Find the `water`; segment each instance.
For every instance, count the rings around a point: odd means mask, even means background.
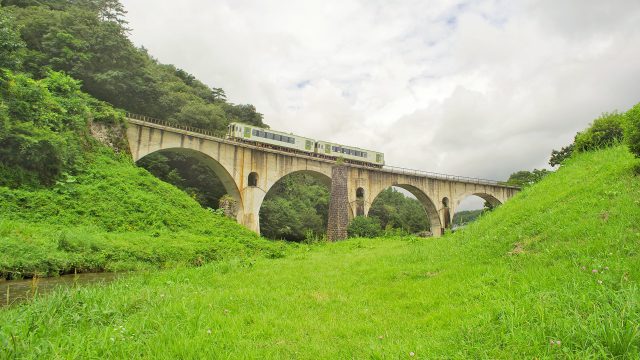
[[[81,285],[98,284],[103,284],[114,280],[124,275],[117,273],[84,273],[82,274],[73,274],[56,277],[42,278],[23,280],[0,281],[0,307],[7,306],[22,302],[32,298],[35,292],[39,296],[50,292],[58,288],[61,288]]]

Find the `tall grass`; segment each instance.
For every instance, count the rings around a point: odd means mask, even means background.
[[[115,157],[106,150],[104,154],[95,154],[87,169],[71,182],[60,182],[53,188],[23,189],[0,188],[0,278],[13,278],[30,277],[36,274],[44,276],[76,272],[115,271],[173,267],[178,264],[201,265],[210,261],[218,261],[228,256],[249,257],[262,254],[271,257],[283,256],[284,244],[266,241],[228,218],[204,209],[184,192],[155,178],[145,170],[135,167],[128,159]]]

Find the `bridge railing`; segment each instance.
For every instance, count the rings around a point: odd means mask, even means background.
[[[192,132],[199,133],[205,135],[222,139],[225,139],[226,135],[226,131],[210,130],[188,126],[162,120],[142,115],[135,114],[131,113],[126,113],[126,117],[133,119],[151,123],[159,125]]]
[[[420,170],[384,165],[383,169],[389,170],[394,173],[405,175],[425,177],[433,178],[451,181],[456,181],[468,183],[472,183],[484,185],[490,185],[508,187],[519,188],[515,186],[509,185],[504,182],[493,180],[478,178],[454,175],[431,172]]]
[[[461,176],[445,174],[405,168],[386,165],[382,168],[393,173],[415,176],[426,177],[452,181],[456,181],[470,183],[508,187],[515,188],[519,188],[505,183],[493,180]],[[142,115],[128,113],[125,115],[129,118],[172,128],[184,130],[209,136],[225,140],[226,132],[222,131],[209,130],[188,126],[178,124]]]

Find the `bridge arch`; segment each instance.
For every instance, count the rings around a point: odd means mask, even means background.
[[[411,193],[422,205],[426,213],[430,226],[430,230],[434,236],[439,236],[442,228],[442,224],[437,207],[431,198],[424,192],[416,186],[408,184],[393,184],[392,186],[401,188]],[[372,204],[381,192],[389,187],[385,187],[378,190],[371,194],[370,199]],[[370,205],[367,209],[367,216],[369,215]]]
[[[455,206],[458,207],[462,201],[471,196],[476,196],[486,201],[494,207],[496,207],[502,204],[502,201],[498,199],[495,195],[485,191],[471,190],[461,194],[456,197]]]
[[[278,177],[275,181],[271,180],[263,183],[264,188],[245,189],[245,191],[253,191],[253,195],[252,204],[258,231],[262,225],[265,225],[264,220],[263,205],[268,197],[273,195],[276,189],[276,185],[291,176],[300,175],[306,175],[316,180],[327,188],[330,197],[331,183],[331,177],[323,172],[305,169],[306,170],[296,170],[287,172]],[[284,238],[296,241],[299,240],[296,238],[290,238],[285,236]],[[263,233],[266,237],[268,234]],[[281,235],[272,235],[275,236],[283,236]]]
[[[237,220],[241,222],[244,212],[243,202],[241,193],[234,179],[230,173],[222,164],[212,157],[203,152],[193,149],[178,147],[172,147],[168,148],[164,148],[149,152],[136,160],[136,163],[150,155],[160,153],[174,152],[175,153],[183,154],[196,159],[211,169],[221,182],[227,194],[231,196],[236,203],[238,213],[236,215]]]

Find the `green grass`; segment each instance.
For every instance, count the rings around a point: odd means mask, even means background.
[[[247,258],[258,255],[280,257],[286,248],[283,244],[265,240],[229,219],[202,208],[197,202],[178,189],[155,178],[144,169],[138,168],[125,158],[119,158],[105,149],[103,154],[93,154],[88,166],[77,178],[72,178],[51,188],[29,189],[11,189],[0,186],[0,278],[14,278],[53,275],[78,272],[116,271],[171,267],[178,264],[201,265],[210,261],[217,261],[230,256]]]
[[[623,146],[579,155],[559,170],[462,231],[442,238],[355,239],[339,243],[304,246],[290,249],[285,258],[269,259],[262,257],[226,260],[199,267],[144,273],[103,286],[68,289],[18,307],[0,310],[0,343],[7,358],[180,358],[357,358],[386,359],[413,358],[512,358],[638,359],[640,355],[640,178],[632,173],[635,161]]]

